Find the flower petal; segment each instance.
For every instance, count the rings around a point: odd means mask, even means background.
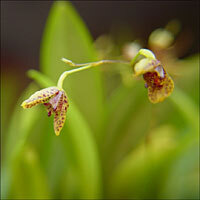
[[[161,102],[171,94],[174,88],[174,83],[170,76],[166,73],[165,76],[164,80],[163,78],[162,86],[157,86],[153,87],[152,85],[148,85],[148,95],[149,99],[152,103],[156,103]]]
[[[54,122],[54,128],[55,134],[58,136],[59,135],[61,130],[63,127],[65,122],[67,109],[69,106],[67,99],[67,97],[64,91],[62,91],[62,95],[59,98],[59,99],[55,113]]]
[[[47,102],[47,101],[53,97],[58,94],[59,90],[57,87],[48,87],[50,88],[46,88],[36,92],[32,95],[28,98],[30,99],[25,100],[21,105],[22,107],[26,109],[27,108],[31,108],[31,107],[36,105],[39,104]]]
[[[49,118],[51,115],[54,111],[52,105],[49,103],[44,103],[45,108],[46,107],[48,114]]]
[[[57,109],[58,105],[58,104],[63,93],[63,91],[59,91],[57,95],[49,100],[50,105],[51,104],[54,111]]]
[[[59,100],[63,92],[61,91],[59,91],[57,95],[51,98],[48,103],[44,103],[45,108],[46,107],[48,114],[48,116],[51,116],[52,113],[55,113],[56,110],[58,105]]]
[[[135,76],[138,76],[144,74],[148,72],[150,72],[154,71],[154,69],[160,65],[160,61],[159,61],[155,59],[143,58],[145,59],[141,59],[138,63],[137,62],[134,68],[135,74]]]

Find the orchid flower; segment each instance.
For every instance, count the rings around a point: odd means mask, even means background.
[[[43,104],[46,108],[48,113],[48,116],[52,116],[50,115],[55,114],[54,119],[54,130],[56,135],[59,135],[61,130],[62,129],[65,122],[66,117],[66,113],[69,106],[67,97],[65,91],[56,87],[49,87],[47,88],[46,88],[36,92],[27,99],[21,105],[24,109],[33,107],[34,106],[39,104]]]
[[[161,62],[156,59],[154,54],[149,50],[145,49],[141,49],[138,54],[137,56],[142,55],[146,57],[137,62],[134,67],[134,75],[136,76],[143,75],[143,77],[145,81],[145,86],[148,90],[148,97],[151,103],[156,103],[161,102],[166,98],[172,94],[174,87],[174,83],[172,79],[161,64]],[[135,63],[136,58],[135,57],[133,61],[132,59],[132,65],[134,61]]]

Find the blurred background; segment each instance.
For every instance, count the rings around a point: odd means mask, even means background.
[[[169,1],[165,2],[153,1],[145,2],[133,1],[135,2],[127,1],[93,1],[95,2],[87,1],[72,1],[72,3],[75,7],[87,26],[94,40],[103,34],[108,34],[112,32],[112,36],[116,38],[119,34],[125,34],[126,36],[125,40],[131,40],[136,38],[140,38],[146,42],[151,32],[157,28],[164,27],[170,20],[177,19],[181,21],[181,30],[184,30],[185,34],[183,38],[188,43],[186,48],[187,50],[180,56],[184,57],[198,52],[199,48],[199,5],[198,1]],[[39,55],[40,43],[49,11],[54,1],[27,1],[1,1],[1,67],[2,75],[15,74],[15,79],[17,86],[16,91],[17,93],[22,91],[30,81],[24,73],[30,68],[39,69]]]
[[[92,1],[71,1],[71,3],[84,22],[92,36],[97,55],[96,60],[113,58],[130,60],[137,49],[142,47],[149,48],[155,52],[159,59],[168,66],[168,71],[175,79],[175,83],[192,99],[192,103],[186,99],[185,105],[178,101],[179,107],[186,105],[192,104],[185,113],[190,115],[191,107],[197,112],[199,100],[198,86],[199,78],[199,1],[193,1]],[[1,119],[2,123],[2,141],[7,141],[6,135],[17,101],[25,89],[32,81],[25,73],[30,69],[34,69],[39,70],[41,63],[40,59],[41,43],[50,10],[54,3],[53,1],[1,1],[1,101],[2,115]],[[152,188],[156,193],[148,193],[148,178],[146,182],[132,183],[130,179],[127,184],[126,178],[132,165],[126,164],[127,155],[131,150],[131,146],[138,145],[137,142],[129,144],[127,150],[119,151],[126,146],[129,139],[134,139],[129,132],[131,132],[131,127],[127,128],[127,137],[120,143],[123,131],[119,131],[113,150],[110,150],[107,157],[105,155],[115,132],[110,124],[107,131],[112,133],[107,136],[108,142],[103,146],[98,147],[103,161],[109,164],[102,167],[105,175],[102,179],[104,192],[99,196],[111,197],[146,198],[146,196],[141,194],[140,187],[144,187],[147,196],[152,194],[152,197],[158,198],[169,193],[175,192],[170,183],[174,183],[176,175],[171,174],[169,181],[164,189]],[[185,122],[176,111],[165,102],[164,106],[160,105],[156,108],[150,109],[155,119],[150,122],[150,127],[154,127],[156,133],[173,134],[177,131],[190,130],[190,126],[182,127]],[[107,72],[103,79],[108,86],[105,90],[107,97],[115,98],[115,90],[116,86],[120,86],[120,80],[125,88],[125,93],[132,91],[132,83],[127,71],[123,71],[121,66],[117,66],[120,73],[116,72],[116,68],[109,70],[105,67],[102,68],[103,73]],[[191,197],[195,198],[198,196],[197,191],[198,184],[197,175],[197,165],[195,165],[194,176],[188,178],[194,187],[194,191],[189,189],[184,193],[179,187],[188,187],[185,181],[183,185],[179,184],[177,193],[174,197]],[[158,37],[150,37],[151,33],[160,28],[165,29],[173,34],[173,41],[162,48],[156,43]],[[71,180],[75,186],[68,187],[69,193],[71,198],[81,198],[82,196],[76,196],[76,183],[73,182],[74,179],[68,173],[66,186]],[[51,184],[50,188],[54,188],[52,194],[47,194],[51,197],[65,197],[66,193],[59,190],[58,187]],[[125,163],[117,169],[116,176],[111,181],[107,176],[113,170],[113,166],[116,165],[125,158]],[[181,170],[180,165],[185,164],[189,158],[189,152],[186,159],[179,162],[177,169],[173,173],[178,174]],[[141,114],[141,121],[137,121],[142,126],[144,118],[146,111],[142,109]],[[158,168],[152,168],[149,173],[148,169],[144,169],[147,174],[155,174]],[[15,186],[11,193],[14,197],[18,195]],[[111,158],[116,150],[116,159],[109,161],[109,154]],[[144,103],[148,108],[147,95],[144,94],[145,101]],[[6,147],[6,142],[2,142],[2,152]],[[125,187],[126,184],[132,185],[134,189]],[[170,144],[171,136],[165,135]],[[135,91],[140,90],[141,85],[135,87]],[[138,100],[144,96],[138,92]],[[198,151],[194,150],[195,154],[194,160],[196,160]],[[145,175],[138,175],[139,179],[144,179]],[[108,105],[108,111],[114,109],[110,103],[111,109]],[[153,144],[152,151],[156,150],[156,145]],[[78,100],[74,96],[75,103],[79,104]],[[137,170],[131,175],[135,178]],[[139,136],[140,131],[136,135],[136,142]],[[125,120],[132,117],[127,114]],[[126,123],[119,121],[112,120],[126,125]],[[124,189],[118,182],[124,184]],[[2,160],[6,159],[2,153]],[[165,117],[163,115],[164,111],[167,113]],[[140,155],[135,158],[140,160]],[[114,191],[119,190],[119,195]],[[127,96],[131,99],[135,96]],[[134,104],[137,106],[139,100]],[[158,141],[163,139],[157,137]],[[40,148],[42,144],[37,144],[38,146]],[[80,108],[80,112],[85,111]],[[138,115],[138,110],[134,115]],[[140,128],[136,127],[136,132]],[[151,131],[147,128],[151,136]],[[148,141],[148,136],[144,141]],[[162,161],[158,164],[162,166]],[[117,171],[121,168],[122,172]],[[86,58],[85,62],[89,62]],[[172,113],[168,113],[170,109]],[[116,181],[116,185],[112,183]],[[179,96],[180,99],[182,92]]]
[[[97,1],[93,2],[89,1],[72,1],[72,3],[75,7],[80,15],[83,19],[95,40],[99,35],[110,33],[113,28],[117,26],[122,26],[132,32],[132,38],[142,38],[143,40],[147,40],[151,32],[157,28],[165,26],[170,20],[175,19],[180,20],[183,31],[187,31],[188,37],[192,37],[194,41],[184,56],[197,52],[199,45],[199,22],[198,1],[176,1],[162,2],[156,1],[144,2],[134,1],[136,2],[126,1],[111,1],[105,2]],[[39,53],[38,55],[42,35],[48,14],[53,2],[49,1],[45,2],[41,1],[31,1],[27,2],[23,1],[1,1],[1,47],[3,68],[12,69],[16,68],[22,72],[24,72],[31,67],[34,68],[38,68],[39,62]],[[116,35],[122,30],[116,30]]]

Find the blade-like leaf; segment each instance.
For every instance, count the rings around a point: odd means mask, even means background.
[[[96,57],[91,38],[87,30],[82,21],[69,2],[62,1],[58,1],[53,4],[50,12],[45,29],[44,34],[42,41],[41,52],[41,68],[42,72],[49,76],[52,80],[57,81],[62,72],[70,69],[66,64],[61,61],[61,58],[64,57],[69,59],[75,62],[88,62],[96,60]],[[92,69],[72,75],[65,80],[64,87],[69,97],[71,97],[88,121],[93,130],[98,130],[100,123],[102,113],[103,109],[103,100],[101,80],[101,76],[98,68]]]
[[[146,199],[146,198],[157,199],[163,198],[170,199],[182,199],[186,198],[191,199],[198,196],[198,182],[197,177],[195,180],[195,175],[197,175],[198,143],[198,136],[189,134],[184,136],[180,139],[175,138],[175,134],[176,130],[172,127],[166,125],[161,128],[152,131],[149,143],[147,144],[143,143],[123,160],[114,172],[110,182],[109,189],[110,195],[111,197]],[[191,183],[195,188],[190,187]],[[190,183],[187,181],[190,180]]]
[[[19,100],[16,104],[16,107],[10,122],[9,129],[8,127],[7,133],[6,144],[4,152],[3,157],[5,157],[5,160],[3,164],[3,170],[2,180],[3,182],[2,195],[4,198],[7,196],[10,189],[10,182],[12,175],[12,167],[13,163],[18,155],[22,150],[24,145],[26,142],[27,138],[31,132],[31,130],[35,123],[37,122],[39,114],[39,110],[38,108],[30,110],[23,110],[20,105],[23,100],[27,98],[32,92],[32,91],[37,90],[37,87],[33,84],[31,84],[26,90]]]
[[[109,111],[107,115],[108,118],[105,125],[105,136],[102,140],[103,147],[104,151],[104,156],[106,160],[105,162],[108,166],[105,167],[109,175],[113,169],[114,166],[132,149],[137,145],[139,141],[143,139],[147,132],[150,125],[151,119],[151,105],[148,101],[144,88],[142,84],[135,83],[132,87],[128,88],[125,86],[120,86],[113,98],[111,98],[108,102]],[[144,120],[144,114],[146,117]]]
[[[51,168],[56,174],[63,175],[59,172],[62,170],[67,170],[62,172],[65,174],[69,174],[71,172],[70,176],[67,176],[65,182],[66,183],[73,179],[73,181],[77,182],[73,188],[67,184],[62,186],[66,192],[63,194],[65,198],[101,198],[101,172],[100,168],[99,157],[96,144],[92,133],[89,126],[84,118],[81,113],[73,102],[71,100],[70,104],[70,108],[67,113],[67,119],[60,136],[53,139],[49,134],[49,136],[45,134],[47,140],[60,145],[61,141],[63,144],[63,152],[65,151],[67,158],[68,163],[68,167],[59,166],[54,164]],[[41,87],[48,86],[45,81],[38,80],[38,78],[32,77],[36,80]],[[38,72],[37,73],[38,77],[43,78],[47,80],[46,76]],[[54,156],[54,161],[58,159],[58,164],[63,155],[58,156],[56,159]],[[55,150],[46,149],[45,153],[46,152],[55,152]],[[53,163],[52,159],[49,159],[48,164]],[[48,148],[54,148],[51,144]],[[75,195],[73,192],[74,190],[77,191]],[[47,126],[45,130],[49,130]],[[48,153],[49,158],[50,153]],[[47,82],[51,82],[50,80]],[[58,149],[58,147],[55,148]]]
[[[101,179],[100,162],[96,144],[93,136],[88,125],[75,105],[71,101],[71,108],[68,112],[66,125],[65,125],[63,134],[61,136],[64,145],[67,151],[68,158],[71,158],[69,163],[75,172],[75,176],[73,181],[78,181],[78,187],[72,188],[78,191],[76,196],[67,196],[67,198],[84,198],[88,199],[89,198],[96,199],[101,197],[101,190],[102,188],[101,183]]]
[[[12,199],[18,198],[19,199],[32,199],[39,198],[43,199],[43,198],[47,199],[50,198],[50,191],[48,191],[47,177],[45,176],[44,172],[41,167],[37,153],[35,152],[33,148],[32,148],[26,144],[23,149],[22,151],[17,158],[17,159],[12,168],[13,176],[12,185],[12,189],[9,198]]]

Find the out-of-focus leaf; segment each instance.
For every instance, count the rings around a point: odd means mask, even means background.
[[[198,129],[199,117],[198,108],[192,100],[182,91],[178,88],[176,87],[174,92],[173,93],[169,98],[172,102],[178,109],[181,113],[184,118],[185,118],[187,123],[189,123],[192,127],[196,134],[198,134]]]
[[[2,72],[1,75],[1,117],[1,138],[3,141],[5,137],[6,139],[7,126],[8,128],[10,117],[11,119],[11,114],[14,107],[15,99],[16,101],[19,90],[20,83],[19,82],[19,78],[13,74],[13,72],[8,73]],[[6,143],[2,142],[2,149],[4,149],[5,144]]]
[[[177,149],[178,155],[174,158],[176,158],[169,168],[169,170],[166,176],[166,179],[161,183],[163,187],[159,190],[160,192],[158,198],[173,199],[199,199],[199,138],[195,137],[195,138],[191,135],[185,139],[187,139],[187,141],[180,143],[180,145]],[[188,145],[188,141],[192,141],[189,143]]]
[[[7,160],[8,160],[17,153],[19,149],[23,146],[26,141],[27,138],[30,133],[33,126],[37,120],[40,113],[39,107],[35,107],[34,109],[26,110],[22,109],[21,104],[24,100],[25,99],[33,93],[31,92],[38,90],[38,88],[35,84],[31,84],[26,90],[22,96],[19,99],[16,104],[16,108],[15,110],[8,129],[8,134],[6,143],[7,143],[5,152],[5,156]]]
[[[69,167],[68,170],[66,170],[62,177],[62,181],[61,179],[60,183],[61,197],[63,197],[67,199],[79,199],[80,197],[79,179],[78,176],[79,174],[76,173],[76,169],[73,168],[75,167]]]
[[[151,121],[151,105],[148,101],[147,94],[142,83],[134,83],[132,87],[121,86],[110,100],[108,103],[109,110],[105,126],[105,136],[102,140],[104,152],[104,166],[106,175],[110,176],[110,174],[123,157],[127,155],[145,136],[148,132]],[[144,120],[144,114],[146,117]]]
[[[67,154],[69,159],[69,164],[72,168],[72,172],[75,171],[73,179],[78,183],[78,188],[76,188],[77,192],[76,192],[75,196],[69,196],[70,193],[64,195],[68,195],[64,198],[93,198],[93,199],[101,197],[101,178],[99,158],[98,153],[94,139],[92,134],[86,122],[74,104],[71,101],[71,107],[67,114],[67,121],[63,132],[61,136],[64,145],[67,150]]]
[[[181,140],[177,140],[175,137],[176,130],[169,126],[164,126],[159,129],[153,130],[150,135],[149,143],[143,143],[123,160],[114,172],[109,185],[109,196],[121,198],[130,198],[143,199],[150,198],[155,199],[168,198],[176,198],[181,199],[186,198],[191,199],[198,195],[198,180],[194,178],[193,173],[197,174],[198,158],[197,137],[193,135],[186,135]],[[192,189],[184,176],[185,172],[195,188]],[[191,162],[188,162],[188,156],[191,157]],[[179,189],[175,193],[175,188]],[[185,161],[187,164],[183,164]],[[178,169],[179,173],[176,173]],[[173,187],[171,184],[173,181]]]
[[[174,142],[171,137],[172,135],[173,129],[170,127],[165,126],[165,127],[156,130],[157,133],[151,132],[148,143],[143,142],[139,144],[140,145],[127,156],[125,158],[118,166],[114,172],[111,179],[110,184],[110,195],[114,197],[119,196],[117,197],[124,198],[155,198],[155,191],[158,186],[154,177],[156,174],[160,177],[160,172],[159,167],[163,166],[162,165],[162,161],[158,161],[163,155],[167,156],[166,151],[174,147]],[[155,133],[156,135],[151,136]]]
[[[177,69],[177,73],[178,75],[175,79],[175,85],[176,85],[185,93],[198,105],[199,103],[199,65],[200,61],[199,54],[197,54],[184,59],[179,62],[180,67]]]
[[[45,173],[45,175],[47,178],[50,194],[49,193],[50,198],[59,198],[59,194],[58,189],[59,189],[60,179],[68,168],[68,159],[65,154],[65,150],[62,145],[62,142],[60,138],[55,136],[53,125],[53,115],[52,117],[48,117],[44,106],[40,106],[40,110],[41,112],[39,118],[39,123],[36,123],[33,130],[31,135],[28,138],[27,142],[34,146],[35,151],[37,152],[41,167]],[[30,108],[33,109],[35,108]]]
[[[93,199],[101,197],[101,175],[100,168],[99,157],[95,141],[89,127],[84,119],[81,114],[73,103],[71,101],[71,107],[67,114],[67,121],[65,126],[64,131],[61,137],[63,137],[63,143],[67,150],[70,161],[69,165],[72,165],[76,175],[75,180],[77,179],[78,183],[78,192],[75,197],[71,197],[67,196],[67,198],[77,198],[77,194],[79,194],[78,198],[93,198]]]
[[[41,168],[36,152],[30,146],[26,145],[25,146],[20,154],[19,154],[14,166],[12,167],[13,173],[13,179],[11,193],[8,198],[30,199],[31,197],[32,199],[39,198],[43,199],[43,198],[47,199],[50,198],[47,184],[47,180]]]
[[[15,160],[19,153],[21,152],[26,141],[28,136],[31,132],[32,128],[37,121],[38,119],[39,114],[39,110],[38,108],[30,110],[26,110],[22,109],[20,105],[24,99],[32,93],[32,91],[37,90],[37,87],[33,84],[31,84],[26,90],[23,95],[18,99],[20,100],[16,103],[16,107],[14,112],[9,126],[7,132],[6,144],[5,149],[5,160],[3,164],[2,180],[3,184],[2,191],[2,197],[5,198],[8,194],[10,187],[10,182],[12,175],[12,165],[14,165]]]
[[[82,21],[69,2],[61,1],[56,1],[51,9],[50,14],[48,18],[42,42],[41,53],[41,68],[42,72],[49,76],[52,80],[57,81],[62,72],[71,68],[61,61],[61,58],[64,57],[78,63],[81,62],[87,62],[94,61],[96,57],[91,38],[87,30]],[[97,131],[99,130],[103,109],[103,99],[100,70],[97,68],[78,73],[68,77],[67,78],[64,85],[66,90],[69,97],[71,97],[86,118],[93,130]]]
[[[68,171],[64,172],[67,176],[63,176],[68,180],[65,180],[66,186],[62,186],[66,191],[63,195],[67,198],[97,198],[101,197],[101,186],[101,172],[100,168],[99,157],[97,147],[92,133],[89,126],[84,118],[74,103],[71,100],[70,105],[67,114],[67,118],[64,126],[60,136],[55,138],[50,142],[61,140],[59,141],[63,143],[63,147],[61,153],[65,151],[67,158],[68,164],[67,168],[64,168],[66,170]],[[63,170],[63,165],[61,166],[54,165],[53,169],[58,170],[58,171]],[[42,87],[46,86],[45,81],[39,81],[35,79],[40,85]],[[74,188],[68,185],[71,178],[75,183]],[[42,78],[47,79],[45,75],[41,74],[37,74]],[[49,162],[50,166],[56,160],[50,160]],[[59,172],[54,171],[53,175],[55,173],[59,174]],[[58,158],[59,160],[63,157],[59,156]],[[53,137],[47,136],[48,139]],[[76,193],[73,192],[75,189]]]
[[[56,82],[54,82],[46,76],[40,72],[35,70],[29,70],[27,74],[28,74],[29,77],[38,82],[41,86],[45,88],[48,87],[57,85],[54,83]]]

